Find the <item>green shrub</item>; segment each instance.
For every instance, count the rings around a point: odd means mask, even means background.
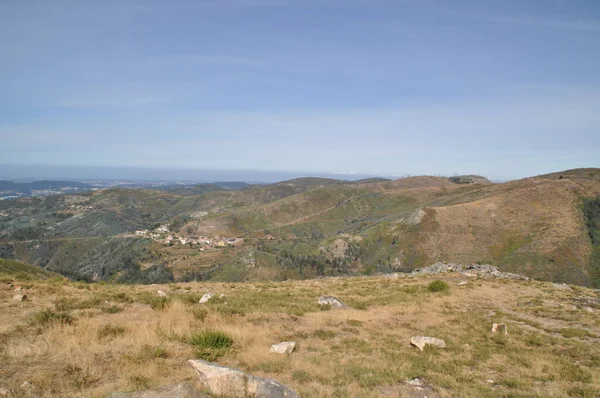
[[[193,335],[188,339],[188,343],[196,348],[196,354],[197,358],[209,361],[213,361],[227,353],[233,344],[233,339],[225,333],[221,331],[204,330]]]
[[[429,291],[434,292],[445,292],[449,290],[449,286],[446,282],[439,280],[438,280],[431,282],[427,287]]]

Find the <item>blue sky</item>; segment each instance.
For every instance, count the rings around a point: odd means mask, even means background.
[[[206,0],[174,0],[32,1],[0,0],[0,163],[22,165],[90,166],[293,171],[397,175],[477,173],[496,179],[507,179],[578,167],[600,167],[600,2],[596,0]]]

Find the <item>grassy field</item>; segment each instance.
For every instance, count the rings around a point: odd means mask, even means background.
[[[5,273],[0,294],[0,388],[7,388],[17,396],[26,395],[19,385],[28,380],[35,388],[31,396],[100,397],[112,391],[138,390],[196,378],[186,361],[199,356],[261,376],[271,377],[294,388],[304,397],[568,397],[597,397],[600,393],[600,300],[596,291],[577,287],[568,290],[541,282],[470,279],[464,287],[456,284],[465,278],[455,274],[393,279],[381,277],[333,278],[304,281],[251,283],[187,283],[151,286],[71,283],[56,277],[45,280]],[[447,349],[427,348],[422,352],[408,343],[415,334],[445,339]],[[269,353],[269,345],[290,340],[298,342],[297,350],[288,356]],[[339,310],[322,308],[316,303],[320,295],[334,295],[350,307]],[[16,293],[4,285],[8,281],[22,286],[29,300],[18,303],[11,298]],[[492,323],[506,323],[509,335],[490,333]],[[222,345],[213,349],[206,341],[215,331]],[[416,377],[424,384],[422,392],[405,383]],[[204,293],[213,292],[214,299],[202,305],[197,302]],[[429,290],[429,283],[442,279],[450,287],[446,291],[439,282]],[[167,298],[158,297],[158,288],[167,293]]]

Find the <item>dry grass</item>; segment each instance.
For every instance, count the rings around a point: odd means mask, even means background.
[[[586,289],[563,291],[539,282],[516,282],[473,280],[464,288],[455,287],[458,279],[450,275],[446,277],[404,279],[356,278],[273,283],[221,284],[184,284],[165,286],[141,286],[81,285],[70,283],[30,282],[26,290],[31,302],[13,303],[11,290],[0,291],[0,386],[22,395],[21,384],[27,380],[37,388],[36,396],[101,397],[112,391],[134,390],[175,383],[196,376],[186,362],[197,354],[189,339],[203,330],[221,331],[233,340],[233,345],[219,354],[218,362],[259,375],[274,378],[293,387],[304,397],[362,397],[401,396],[407,387],[403,382],[414,377],[422,378],[434,391],[429,396],[450,397],[493,397],[497,396],[532,397],[597,396],[600,392],[600,350],[597,345],[600,334],[600,311],[588,312],[571,309],[580,300],[597,301],[597,293]],[[427,348],[423,353],[408,344],[412,335],[428,335],[444,339],[448,347],[444,350]],[[318,296],[331,293],[351,305],[348,309],[322,311],[316,303]],[[290,340],[297,341],[297,349],[290,357],[269,353],[270,344]],[[446,294],[428,292],[427,285],[435,279],[443,279],[451,288]],[[509,336],[491,334],[491,322],[505,322],[508,326]],[[70,323],[59,320],[35,321],[44,312],[72,317]],[[197,298],[209,291],[219,297],[204,305],[197,304]],[[156,289],[165,290],[170,296],[165,300],[157,300]],[[115,306],[121,311],[106,310]]]

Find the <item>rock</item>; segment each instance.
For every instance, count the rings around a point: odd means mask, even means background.
[[[420,351],[423,351],[426,345],[431,345],[440,348],[444,348],[447,346],[443,340],[437,338],[422,336],[413,336],[410,341],[412,345],[413,345],[420,349]]]
[[[463,286],[468,284],[468,282],[466,281],[461,281],[457,283],[457,286]]]
[[[8,397],[9,395],[9,390],[5,388],[0,388],[0,397]]]
[[[200,389],[191,382],[182,382],[182,383],[175,385],[164,386],[156,389],[143,391],[129,392],[114,392],[108,395],[107,398],[204,398],[204,397],[208,398],[208,395],[202,393]]]
[[[18,302],[27,301],[27,295],[22,295],[18,294],[13,296],[13,300]]]
[[[569,291],[573,289],[568,285],[563,283],[561,284],[557,283],[553,283],[552,286],[556,289],[562,290],[566,290]]]
[[[212,299],[212,295],[211,293],[207,293],[203,295],[199,301],[200,304],[203,304],[207,302],[211,299]]]
[[[296,346],[296,342],[290,341],[292,342],[282,342],[278,344],[275,344],[271,346],[270,351],[271,353],[286,354],[291,354],[294,350]]]
[[[8,290],[12,290],[14,286],[13,284],[9,282],[9,283],[6,284]]]
[[[319,298],[318,303],[320,305],[328,305],[332,307],[330,308],[343,308],[347,307],[347,306],[335,297],[331,296],[323,296]]]
[[[583,310],[589,313],[593,313],[594,311],[594,309],[590,307],[585,306],[587,307],[582,307]]]
[[[225,297],[225,294],[221,293],[219,296],[220,299],[221,297],[221,299]]]
[[[503,334],[508,334],[506,325],[502,323],[498,324],[497,323],[493,323],[493,325],[491,331],[495,333],[498,332],[505,333]]]
[[[157,290],[157,294],[161,297],[167,297],[167,295],[164,291],[160,290]]]
[[[33,394],[35,392],[36,388],[30,382],[26,381],[19,386],[29,394]]]
[[[16,286],[14,290],[15,291],[21,291],[22,289],[22,287],[20,286]]]
[[[494,381],[494,380],[489,379],[488,378],[487,383],[492,384],[496,383]]]
[[[189,362],[198,374],[200,381],[209,391],[211,395],[233,398],[243,398],[247,397],[264,398],[301,398],[298,394],[286,386],[273,380],[262,378],[247,374],[237,369],[229,368],[213,363],[201,360],[190,360]]]
[[[459,264],[438,262],[430,266],[420,269],[416,269],[411,272],[412,275],[424,274],[431,275],[449,272],[457,272],[461,273],[465,276],[472,277],[489,277],[491,276],[504,279],[510,279],[529,280],[529,278],[521,275],[503,272],[499,271],[497,267],[487,264],[473,264],[465,266]]]
[[[421,381],[417,378],[415,378],[406,382],[409,385],[421,387],[422,385]]]

